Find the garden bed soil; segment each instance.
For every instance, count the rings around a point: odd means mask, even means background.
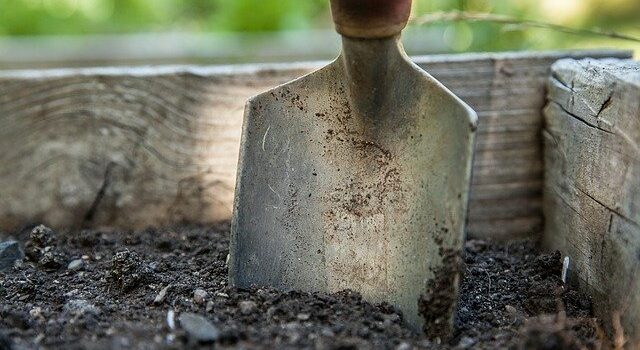
[[[592,314],[589,299],[568,288],[561,281],[562,258],[558,253],[540,254],[529,241],[503,244],[474,240],[466,242],[460,298],[458,302],[454,333],[450,339],[428,339],[424,334],[416,334],[403,324],[401,314],[388,304],[373,305],[364,301],[357,293],[346,291],[328,295],[258,288],[239,290],[227,286],[228,223],[213,227],[184,226],[132,232],[104,229],[69,232],[55,232],[43,226],[26,228],[18,232],[0,235],[0,241],[12,239],[18,240],[26,253],[26,258],[0,273],[0,349],[58,348],[63,349],[188,349],[202,347],[261,349],[311,348],[322,349],[497,349],[595,349],[600,345],[601,333]]]

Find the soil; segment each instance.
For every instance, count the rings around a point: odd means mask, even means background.
[[[63,349],[148,349],[219,348],[276,349],[299,348],[332,349],[596,349],[600,344],[600,330],[592,316],[590,300],[564,285],[560,279],[562,266],[560,254],[539,254],[530,241],[501,244],[473,240],[466,243],[460,292],[454,329],[449,340],[428,339],[426,335],[414,333],[403,324],[401,314],[388,304],[368,304],[356,293],[348,291],[327,295],[257,288],[239,291],[227,285],[228,225],[224,224],[214,228],[186,226],[129,232],[106,229],[72,232],[55,232],[43,226],[0,235],[0,242],[10,238],[20,241],[27,258],[0,274],[0,349],[58,348]],[[202,320],[195,315],[203,316],[210,322],[196,332],[188,332],[183,328],[187,323]],[[451,303],[446,301],[441,307],[448,308]]]
[[[425,290],[418,301],[420,314],[424,320],[423,331],[428,338],[436,341],[451,338],[452,333],[451,324],[451,315],[455,315],[456,299],[456,285],[459,279],[461,262],[459,251],[449,251],[440,249],[440,254],[443,258],[442,266],[438,270],[434,271],[434,278],[429,281],[426,285]]]

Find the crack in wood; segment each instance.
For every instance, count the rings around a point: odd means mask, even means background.
[[[550,187],[550,188],[559,199],[571,210],[577,215],[584,220],[588,220],[580,213],[580,211],[575,208],[570,204],[568,199],[567,199],[558,191],[557,191],[555,187]]]
[[[85,214],[83,220],[84,224],[90,224],[93,220],[100,204],[103,200],[106,194],[107,190],[111,184],[112,170],[116,164],[115,162],[109,162],[106,167],[105,172],[102,183],[91,205]]]
[[[603,111],[611,105],[613,96],[614,94],[614,90],[612,90],[608,96],[608,97],[601,106],[599,110],[596,115],[596,118],[599,118]]]
[[[572,186],[592,200],[606,209],[615,214],[619,217],[623,219],[631,224],[636,227],[640,227],[640,224],[634,220],[626,216],[619,211],[619,209],[615,209],[610,207],[603,202],[597,199],[576,185]]]
[[[571,112],[565,108],[562,104],[555,101],[551,101],[549,102],[555,105],[556,105],[564,112],[568,115],[588,126],[588,127],[596,129],[606,133],[615,135],[615,133],[604,129],[594,124],[590,123],[584,119]]]

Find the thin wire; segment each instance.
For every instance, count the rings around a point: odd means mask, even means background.
[[[576,35],[599,36],[640,43],[640,38],[611,31],[607,31],[596,28],[591,29],[579,28],[573,28],[550,23],[532,20],[524,20],[509,16],[478,12],[451,11],[449,12],[436,12],[413,18],[410,22],[419,25],[426,25],[441,22],[484,22],[495,23],[505,25],[513,25],[551,30]]]

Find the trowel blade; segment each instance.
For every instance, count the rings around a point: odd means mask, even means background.
[[[247,104],[244,123],[232,227],[230,273],[231,284],[240,287],[261,286],[319,292],[335,292],[348,289],[358,292],[371,302],[388,302],[403,311],[406,321],[417,329],[423,327],[436,336],[450,331],[457,292],[459,255],[463,241],[476,121],[475,113],[437,81],[409,61],[394,40],[395,49],[389,50],[377,65],[385,65],[384,82],[358,81],[359,68],[342,56],[321,70],[253,98]],[[439,283],[451,293],[448,300],[438,299],[436,307],[419,307],[419,301],[431,303],[424,292]],[[425,318],[419,315],[420,308],[432,313]]]

